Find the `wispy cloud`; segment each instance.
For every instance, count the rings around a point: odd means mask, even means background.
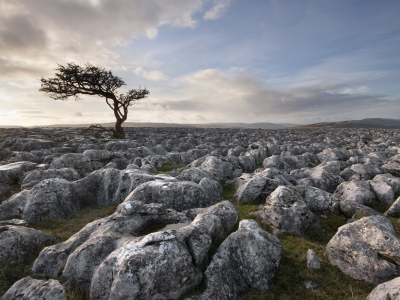
[[[152,71],[147,71],[140,67],[138,68],[136,68],[133,72],[137,75],[149,80],[156,81],[164,80],[168,79],[168,76],[167,76],[160,71],[156,70]]]
[[[225,12],[229,6],[232,0],[215,0],[216,4],[209,10],[205,13],[203,18],[206,20],[214,20],[220,18]]]

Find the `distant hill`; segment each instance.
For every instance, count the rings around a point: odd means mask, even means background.
[[[149,123],[124,122],[122,127],[182,127],[205,128],[234,128],[257,129],[283,129],[288,127],[300,125],[299,124],[281,123],[265,123],[267,122],[259,123],[253,123],[249,124],[243,123],[219,123],[197,124],[191,124],[169,123]],[[88,127],[91,125],[96,125],[93,123],[91,124],[57,124],[42,126],[31,126],[34,127]],[[100,123],[104,127],[113,127],[115,124],[115,122],[108,123]]]
[[[367,118],[367,119],[336,122],[327,122],[289,127],[289,129],[297,129],[318,128],[371,128],[394,129],[400,129],[400,119],[395,119],[373,118]]]

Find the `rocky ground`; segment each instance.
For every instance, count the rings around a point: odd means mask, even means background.
[[[80,128],[0,129],[0,291],[1,299],[299,299],[397,299],[400,294],[400,223],[400,130],[333,129],[281,130],[174,128],[126,128],[128,140],[109,139],[105,134],[80,135]]]

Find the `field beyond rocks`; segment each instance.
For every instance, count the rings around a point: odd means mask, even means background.
[[[125,128],[127,140],[110,139],[106,133],[79,134],[84,128],[0,128],[0,300],[19,299],[114,299],[188,299],[192,300],[221,299],[353,299],[384,300],[400,298],[400,134],[400,129],[287,129],[279,130],[188,128]]]

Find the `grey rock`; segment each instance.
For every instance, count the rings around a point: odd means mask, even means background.
[[[81,176],[86,176],[86,175],[94,170],[89,157],[85,155],[77,153],[67,153],[58,158],[54,158],[50,164],[49,170],[50,169],[74,168]]]
[[[395,201],[393,188],[387,183],[383,181],[370,180],[369,183],[370,183],[371,189],[375,194],[378,200],[383,203],[386,204],[391,205]]]
[[[302,198],[306,203],[308,207],[311,211],[316,212],[328,214],[339,214],[339,200],[333,195],[320,189],[314,187],[306,186],[302,186],[300,185],[292,187],[293,191],[298,192]]]
[[[316,283],[312,281],[306,281],[305,284],[306,289],[315,289],[319,287],[320,286]]]
[[[222,200],[223,198],[223,191],[222,187],[220,183],[216,181],[206,177],[205,177],[200,180],[199,185],[203,187],[208,194],[209,199],[213,200],[211,201]]]
[[[336,189],[339,184],[343,182],[343,179],[339,176],[331,173],[325,170],[324,166],[318,166],[314,168],[303,168],[299,170],[294,170],[289,174],[294,177],[299,185],[306,185],[313,186],[328,192],[333,193]]]
[[[400,277],[391,280],[380,284],[373,289],[366,299],[367,300],[399,300],[400,298]]]
[[[49,235],[37,230],[20,226],[4,225],[6,226],[0,226],[0,265],[4,264],[24,262],[28,261],[31,255],[41,246],[55,243],[59,241],[56,237]]]
[[[25,138],[20,138],[16,140],[16,142],[9,148],[13,151],[28,151],[44,149],[49,149],[54,147],[57,145],[53,141],[41,139]]]
[[[34,170],[35,169],[37,164],[31,162],[27,162],[21,161],[23,162],[18,162],[4,165],[0,167],[0,183],[4,183],[10,185],[11,185],[23,179],[25,172]]]
[[[290,232],[302,234],[307,230],[313,228],[322,228],[322,225],[318,219],[309,209],[306,203],[299,194],[296,194],[291,188],[284,186],[279,186],[267,199],[265,204],[262,210],[253,214],[261,217],[263,222],[270,224],[273,228],[273,233],[276,235],[281,233]]]
[[[307,268],[315,269],[319,269],[321,268],[320,263],[320,261],[318,257],[314,251],[310,249],[307,252]]]
[[[22,182],[21,187],[23,189],[30,188],[37,184],[39,182],[46,179],[57,178],[61,178],[65,179],[69,181],[75,181],[80,179],[81,177],[74,169],[70,168],[63,168],[61,169],[39,170],[35,170],[30,172],[24,179]]]
[[[42,181],[36,185],[30,190],[25,190],[17,194],[0,204],[0,220],[5,218],[16,217],[22,218],[29,223],[35,223],[49,219],[63,219],[69,214],[80,210],[88,206],[95,205],[100,206],[113,205],[121,203],[129,193],[141,184],[152,180],[175,181],[177,180],[169,176],[161,175],[154,176],[139,170],[127,170],[121,171],[114,169],[103,169],[94,172],[82,179],[72,182],[60,178],[48,179]]]
[[[342,201],[343,200],[356,202],[363,205],[375,202],[375,193],[371,191],[370,184],[368,181],[362,180],[351,180],[353,181],[345,182],[341,183],[337,188],[334,194],[337,197]]]
[[[350,168],[360,176],[360,179],[367,180],[369,180],[375,177],[376,175],[385,173],[385,169],[382,168],[378,166],[371,164],[355,164],[350,167]]]
[[[238,295],[249,289],[267,290],[271,287],[273,278],[275,277],[279,264],[282,252],[282,244],[276,237],[262,230],[255,220],[242,220],[237,231],[233,233],[222,243],[213,257],[210,264],[205,272],[206,282],[207,287],[202,295],[188,298],[192,300],[213,299],[236,299]]]
[[[168,207],[178,211],[182,211],[194,207],[206,207],[212,205],[212,200],[206,190],[200,185],[193,182],[186,181],[182,182],[168,182],[161,180],[155,180],[155,181],[144,183],[130,193],[119,207],[118,211],[128,214],[130,214],[130,210],[126,208],[134,202],[151,203],[163,203]]]
[[[337,266],[346,274],[355,279],[362,280],[374,285],[380,284],[396,277],[400,275],[400,269],[398,265],[400,262],[400,254],[398,250],[400,246],[400,241],[396,236],[392,224],[384,216],[373,216],[363,218],[359,220],[343,226],[339,228],[336,234],[327,245],[325,253],[330,263]],[[378,255],[389,258],[393,263],[379,257]]]
[[[380,213],[373,209],[369,207],[354,201],[348,200],[341,200],[340,203],[340,209],[343,214],[347,217],[350,218],[356,215],[362,216],[363,215],[380,215]]]
[[[396,200],[384,214],[384,216],[396,217],[396,218],[400,217],[400,198],[399,196]]]
[[[0,298],[2,300],[14,300],[18,299],[23,300],[67,300],[66,294],[61,284],[57,281],[52,279],[48,280],[37,280],[30,277],[26,277],[13,284],[9,290]]]
[[[230,229],[226,231],[220,218],[209,209],[208,213],[199,214],[190,225],[179,229],[153,233],[141,238],[133,239],[113,252],[102,262],[94,273],[91,284],[90,293],[90,299],[126,298],[127,297],[147,299],[155,298],[176,299],[189,289],[199,284],[202,277],[199,267],[203,265],[204,261],[213,245],[233,228],[235,222],[230,222]],[[235,215],[229,218],[236,222],[237,214],[235,210]],[[225,212],[233,212],[232,208]]]

